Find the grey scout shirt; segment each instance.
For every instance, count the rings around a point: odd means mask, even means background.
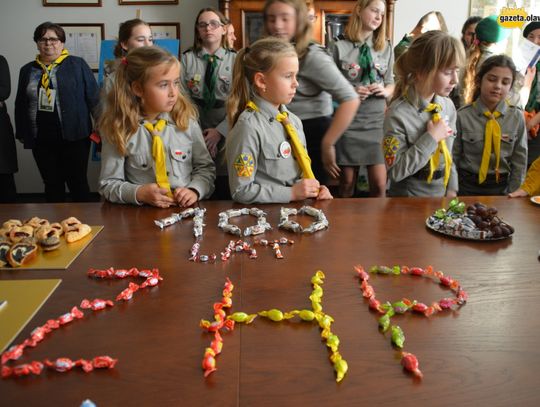
[[[362,85],[360,81],[362,74],[359,64],[359,57],[360,47],[364,44],[360,42],[353,42],[347,39],[343,39],[332,43],[330,51],[335,61],[345,78],[354,86]],[[394,61],[391,43],[388,40],[384,49],[376,52],[373,48],[373,35],[370,35],[365,41],[370,48],[373,64],[376,74],[376,79],[378,83],[384,83],[385,86],[394,83],[394,77],[392,72]]]
[[[427,131],[427,124],[433,114],[423,111],[427,105],[424,100],[420,107],[413,105],[406,96],[402,96],[394,101],[390,106],[385,117],[383,130],[384,134],[383,145],[394,144],[396,148],[393,163],[388,168],[388,177],[390,181],[389,196],[444,196],[446,192],[444,185],[444,177],[433,179],[431,183],[427,183],[427,177],[412,177],[420,170],[429,168],[429,160],[438,147],[438,143]],[[433,102],[441,104],[442,109],[441,116],[447,123],[454,133],[445,140],[449,152],[451,153],[455,136],[456,112],[453,102],[449,98],[436,95]],[[447,190],[457,191],[458,187],[457,174],[455,164],[452,164]],[[439,167],[436,169],[444,172],[445,167],[444,156],[440,154]]]
[[[247,204],[256,202],[263,203],[290,203],[293,184],[301,179],[301,171],[292,153],[292,147],[288,146],[287,135],[283,125],[275,119],[279,112],[277,108],[262,98],[254,96],[252,99],[259,109],[258,112],[248,108],[242,112],[234,126],[229,133],[226,142],[226,153],[229,176],[229,183],[232,197],[235,201]],[[301,143],[305,146],[306,142],[300,119],[289,111],[289,119],[297,131]],[[244,159],[246,172],[241,171],[238,163]],[[281,105],[281,111],[288,111],[285,107]]]
[[[509,105],[507,101],[501,101],[496,108],[502,114],[497,120],[501,128],[501,147],[499,167],[499,173],[509,176],[508,182],[510,192],[518,189],[524,179],[527,165],[527,136],[523,112],[517,107]],[[458,168],[473,174],[478,174],[481,165],[485,136],[485,128],[489,119],[483,114],[488,110],[479,98],[474,103],[463,107],[457,112],[457,136],[453,148],[453,156]],[[493,148],[489,165],[488,174],[495,174],[495,157]]]
[[[214,108],[204,112],[203,105],[204,107],[203,93],[207,63],[203,56],[208,53],[202,49],[198,51],[190,50],[183,53],[181,60],[181,83],[191,98],[197,105],[199,113],[199,119],[203,130],[209,128],[216,128],[223,136],[227,136],[228,130],[225,102],[228,97],[231,90],[233,68],[236,56],[235,50],[226,50],[221,46],[214,54],[218,59],[216,89],[215,87],[216,103]]]
[[[99,193],[111,202],[119,203],[140,204],[136,199],[136,191],[142,185],[156,182],[152,149],[152,135],[144,126],[144,121],[141,121],[137,130],[128,140],[126,144],[126,156],[121,156],[113,144],[107,141],[107,137],[103,137],[102,158],[102,163],[99,184]],[[169,121],[161,133],[165,151],[167,174],[172,191],[177,188],[182,187],[190,188],[197,191],[200,199],[210,196],[214,189],[215,171],[215,165],[205,145],[200,127],[195,120],[191,120],[188,128],[184,131],[180,131],[166,113],[159,116]]]
[[[333,112],[332,98],[340,104],[349,100],[358,98],[356,91],[343,76],[337,67],[332,58],[322,47],[316,44],[311,44],[308,51],[300,61],[299,71],[297,76],[298,86],[296,90],[296,94],[291,103],[287,105],[287,108],[302,120],[311,119],[326,116],[331,116]]]

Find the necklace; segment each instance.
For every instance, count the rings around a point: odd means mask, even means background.
[[[430,265],[425,269],[416,267],[410,268],[406,266],[396,266],[392,267],[380,266],[374,266],[370,268],[369,272],[373,274],[392,275],[409,275],[430,278],[439,282],[440,285],[447,287],[455,294],[455,298],[444,298],[429,305],[416,301],[403,298],[399,301],[382,303],[377,299],[374,288],[368,282],[371,276],[359,265],[354,267],[361,282],[360,286],[364,297],[368,300],[369,308],[383,315],[379,318],[378,323],[383,333],[387,332],[390,327],[392,344],[401,349],[402,349],[405,341],[405,336],[402,330],[399,326],[391,324],[391,318],[397,314],[404,314],[409,311],[416,312],[428,317],[436,313],[454,308],[458,308],[465,304],[468,298],[468,294],[462,289],[459,282],[444,274],[440,271],[434,271]],[[411,372],[417,377],[421,378],[422,374],[418,367],[418,360],[414,354],[402,351],[402,355],[401,363],[405,369]]]

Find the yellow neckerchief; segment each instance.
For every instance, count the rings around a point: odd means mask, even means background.
[[[496,118],[501,117],[501,112],[497,111],[491,112],[487,110],[482,114],[489,119],[486,123],[484,135],[484,146],[481,163],[479,171],[479,179],[478,177],[479,184],[485,182],[489,169],[489,165],[492,152],[493,149],[495,156],[495,170],[496,182],[499,183],[499,168],[500,160],[501,138],[502,133],[500,125]],[[473,103],[476,107],[476,102]]]
[[[438,144],[436,151],[432,155],[429,162],[430,166],[430,172],[426,182],[431,183],[434,172],[438,168],[440,160],[440,154],[443,154],[445,164],[444,183],[445,188],[448,183],[450,175],[452,162],[452,158],[450,153],[447,147],[445,140],[441,140]],[[426,112],[432,112],[432,119],[434,123],[436,123],[441,120],[441,116],[442,106],[437,103],[431,103],[423,110]]]
[[[295,157],[305,179],[316,179],[311,168],[311,160],[306,149],[299,140],[299,137],[293,125],[289,121],[287,112],[279,112],[275,119],[283,125],[291,142],[294,157]],[[258,112],[260,111],[256,104],[252,101],[249,101],[246,107]]]
[[[166,126],[167,121],[163,119],[159,119],[155,125],[147,121],[144,122],[144,127],[149,131],[152,136],[152,154],[155,164],[155,172],[157,184],[161,187],[168,190],[167,195],[172,198],[172,194],[170,185],[167,174],[165,152],[160,134]]]
[[[51,103],[50,78],[50,73],[52,72],[53,68],[60,64],[63,60],[69,56],[68,50],[64,48],[61,53],[60,56],[47,66],[40,59],[39,53],[36,57],[36,63],[42,68],[43,72],[41,79],[41,85],[44,89],[48,98],[49,103]]]

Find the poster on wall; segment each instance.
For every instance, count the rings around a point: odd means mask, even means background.
[[[97,72],[99,67],[100,53],[100,48],[104,35],[104,23],[90,24],[59,23],[60,26],[64,29],[66,36],[65,48],[73,55],[78,56],[84,59],[93,71]]]
[[[180,39],[180,23],[156,23],[150,22],[149,24],[151,29],[153,38],[154,40],[161,39]]]

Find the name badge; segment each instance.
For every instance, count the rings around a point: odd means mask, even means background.
[[[44,88],[40,88],[39,90],[38,99],[38,110],[43,111],[49,112],[53,112],[54,110],[55,103],[56,91],[55,89],[49,89],[50,93],[50,101]]]
[[[291,146],[289,142],[285,141],[281,143],[279,147],[279,151],[280,155],[284,158],[288,158],[291,154]]]

